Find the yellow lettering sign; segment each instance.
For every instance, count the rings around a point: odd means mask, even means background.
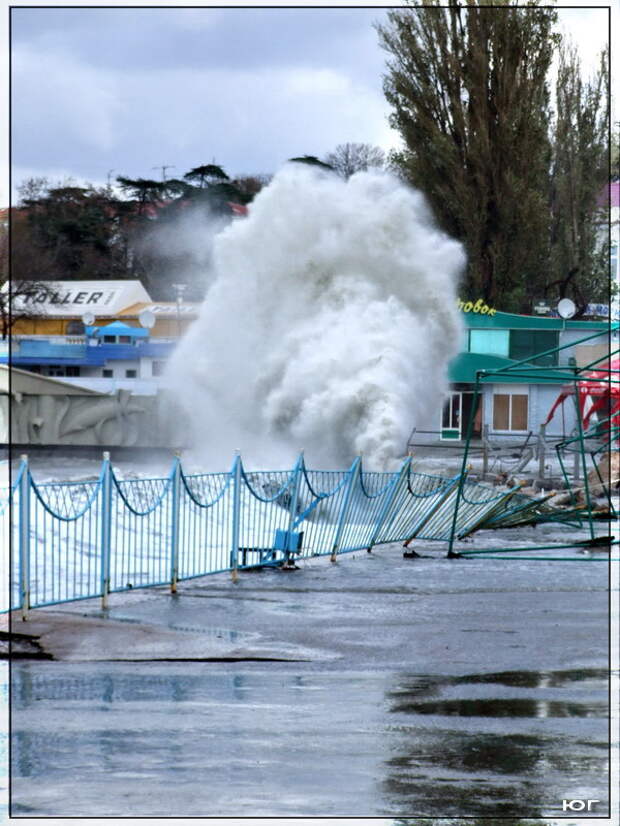
[[[468,301],[464,302],[461,298],[457,300],[457,305],[460,310],[466,313],[470,313],[471,312],[485,315],[494,316],[497,312],[495,308],[492,308],[485,304],[483,300],[479,298],[476,302]]]

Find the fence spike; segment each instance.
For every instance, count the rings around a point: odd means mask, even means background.
[[[30,605],[30,499],[31,481],[27,454],[22,454],[19,481],[19,559],[20,581],[20,600],[22,612],[21,616],[22,621],[26,621]]]
[[[100,563],[101,567],[100,578],[101,605],[103,610],[108,607],[108,595],[110,591],[111,532],[112,508],[112,471],[110,461],[110,453],[106,451],[103,455],[103,462],[101,486],[101,548]]]

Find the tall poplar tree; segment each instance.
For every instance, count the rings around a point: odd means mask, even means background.
[[[607,52],[602,53],[600,67],[591,80],[584,80],[577,51],[574,47],[563,45],[560,50],[556,90],[556,113],[553,126],[553,163],[551,172],[552,194],[551,207],[552,219],[550,280],[545,291],[553,297],[571,297],[575,302],[580,316],[584,313],[589,302],[607,301],[609,287],[609,271],[605,208],[607,200],[604,195],[609,170],[608,139],[609,108]]]
[[[464,243],[469,260],[461,295],[474,300],[479,297],[508,311],[530,311],[533,299],[540,294],[540,276],[548,270],[550,227],[549,199],[551,154],[549,132],[550,106],[547,76],[558,40],[553,30],[557,13],[549,8],[519,7],[511,2],[482,7],[472,0],[465,6],[426,5],[388,12],[388,24],[377,27],[381,44],[388,54],[387,73],[384,79],[385,96],[392,107],[391,124],[402,136],[405,148],[391,158],[405,179],[424,192],[442,228]]]

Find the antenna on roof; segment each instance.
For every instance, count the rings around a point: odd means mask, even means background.
[[[138,318],[140,325],[145,328],[150,329],[154,326],[156,320],[155,315],[150,309],[145,309],[139,314]]]
[[[571,299],[567,298],[563,298],[558,302],[557,306],[557,310],[561,318],[565,319],[569,319],[573,317],[577,309],[575,303]]]

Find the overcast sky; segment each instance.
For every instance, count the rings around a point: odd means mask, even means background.
[[[399,143],[386,122],[389,111],[381,89],[386,56],[379,48],[373,22],[385,20],[385,10],[357,8],[234,9],[182,8],[29,8],[12,10],[12,151],[14,187],[29,176],[46,176],[55,181],[70,177],[78,182],[105,183],[108,175],[161,178],[161,165],[170,165],[166,177],[180,177],[194,166],[215,161],[231,175],[274,172],[291,156],[307,153],[322,156],[344,141],[367,142],[388,149]],[[586,63],[607,40],[607,12],[603,9],[561,10],[563,24],[579,45]]]

